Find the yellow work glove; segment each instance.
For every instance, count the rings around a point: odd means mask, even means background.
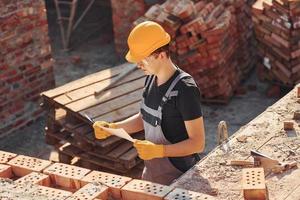
[[[150,160],[154,158],[160,158],[164,157],[164,153],[165,153],[164,145],[159,144],[155,144],[149,141],[145,140],[136,140],[133,145],[136,148],[140,158],[144,160]]]
[[[101,127],[113,128],[117,128],[116,124],[114,123],[110,123],[103,121],[96,121],[93,125],[95,137],[98,139],[105,139],[111,135],[111,134],[102,129]]]

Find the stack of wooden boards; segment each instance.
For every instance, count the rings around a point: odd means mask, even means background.
[[[48,114],[46,128],[46,143],[54,145],[58,148],[60,162],[68,163],[75,162],[82,166],[95,169],[101,169],[103,168],[117,172],[124,173],[136,166],[141,160],[138,158],[136,150],[129,141],[113,136],[103,140],[97,140],[94,136],[92,125],[84,115],[88,115],[93,121],[105,121],[112,122],[124,119],[138,112],[140,108],[140,102],[144,85],[145,74],[141,71],[135,70],[119,81],[111,88],[98,95],[94,91],[98,91],[109,85],[117,79],[119,74],[124,71],[135,66],[129,64],[125,64],[120,66],[104,70],[69,83],[59,87],[42,93],[43,101],[43,107],[47,110]],[[144,133],[137,133],[132,136],[140,140],[144,138]]]
[[[203,99],[212,102],[222,102],[226,103],[232,95],[241,80],[245,77],[255,64],[255,57],[254,38],[252,28],[252,23],[250,14],[251,6],[251,1],[246,2],[242,0],[232,1],[200,1],[196,3],[190,0],[169,0],[161,5],[157,4],[153,6],[146,12],[144,16],[135,21],[135,25],[146,20],[152,20],[161,24],[171,36],[173,41],[171,43],[170,48],[178,65],[193,76],[201,89]]]
[[[44,160],[32,157],[10,153],[0,150],[0,200],[15,200],[87,200],[134,200],[138,199],[145,200],[153,199],[168,200],[178,199],[201,200],[213,200],[217,198],[208,195],[154,183],[152,182],[139,180],[128,177],[88,169],[76,166],[60,163],[52,163],[48,160]]]
[[[259,73],[262,79],[267,79],[286,86],[291,86],[299,82],[300,78],[300,2],[295,0],[257,0],[252,9],[253,16],[252,18],[254,23],[255,31],[258,42],[258,50],[261,60],[259,67]]]

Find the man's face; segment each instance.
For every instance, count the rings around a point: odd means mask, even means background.
[[[146,75],[154,75],[152,74],[156,75],[158,71],[158,67],[160,66],[159,63],[159,56],[157,55],[151,55],[147,57],[141,61],[137,63],[137,67],[142,70],[143,70]]]

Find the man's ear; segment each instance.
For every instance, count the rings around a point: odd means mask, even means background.
[[[159,58],[162,59],[167,57],[166,53],[164,52],[160,52],[159,54]]]

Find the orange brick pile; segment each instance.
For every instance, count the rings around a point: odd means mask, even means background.
[[[179,66],[193,76],[201,89],[203,100],[207,100],[213,102],[227,102],[237,87],[241,79],[249,72],[253,65],[254,49],[252,45],[250,45],[253,40],[253,35],[251,30],[252,24],[249,12],[249,5],[242,1],[229,2],[225,1],[219,2],[220,1],[209,2],[201,1],[194,3],[189,0],[170,0],[161,5],[154,5],[146,12],[144,16],[135,21],[136,24],[148,19],[158,22],[169,32],[173,40],[170,47]],[[241,18],[237,21],[237,17]]]
[[[258,48],[260,57],[259,74],[262,79],[264,79],[287,86],[291,86],[299,82],[300,78],[300,6],[300,2],[295,0],[276,0],[272,1],[268,0],[258,0],[253,6],[252,10],[256,36],[258,41]]]
[[[255,1],[255,0],[246,0],[246,4],[244,0],[237,0],[233,1],[227,1],[226,5],[236,17],[237,22],[238,38],[238,49],[236,53],[237,57],[238,65],[238,69],[241,74],[242,78],[243,79],[247,77],[250,70],[253,69],[257,62],[257,49],[255,45],[256,41],[253,29],[253,23],[251,19],[251,8]]]
[[[51,163],[50,161],[21,155],[14,154],[0,150],[0,199],[26,199],[37,200],[41,199],[46,200],[108,200],[116,199],[121,200],[152,199],[160,199],[171,200],[175,199],[206,200],[213,200],[217,198],[204,194],[150,182],[98,171],[94,171],[76,166],[59,163]]]
[[[125,54],[128,48],[127,45],[127,38],[130,31],[132,27],[132,22],[136,20],[139,16],[143,15],[145,11],[145,5],[144,0],[111,0],[112,13],[113,21],[114,41],[115,45],[115,49],[117,53],[120,57],[124,57]]]
[[[33,0],[23,1],[12,0],[10,1],[0,1],[0,122],[0,133],[8,133],[27,124],[30,121],[35,119],[42,114],[37,102],[40,92],[54,85],[54,80],[51,56],[51,52],[48,35],[48,26],[45,8],[44,1],[37,1]]]

